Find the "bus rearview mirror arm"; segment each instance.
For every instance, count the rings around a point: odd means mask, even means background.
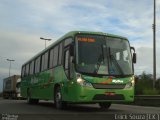
[[[135,48],[131,46],[130,49],[134,51],[135,54]]]
[[[130,47],[130,49],[134,51],[132,59],[133,63],[136,63],[137,56],[136,58],[135,48],[134,47]]]

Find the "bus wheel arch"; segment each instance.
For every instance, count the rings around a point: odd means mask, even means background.
[[[54,103],[57,109],[62,109],[66,108],[67,104],[66,102],[62,100],[61,86],[58,84],[56,84],[54,88]]]
[[[60,87],[60,84],[55,84],[54,87],[54,92],[55,94],[55,90],[59,87]]]
[[[27,88],[27,103],[30,104],[37,104],[39,101],[39,99],[33,99],[31,96],[31,92],[30,88]]]
[[[27,103],[30,104],[32,103],[31,95],[30,90],[30,88],[27,88]]]

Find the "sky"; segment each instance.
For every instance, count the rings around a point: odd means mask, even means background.
[[[131,46],[135,47],[137,55],[137,64],[135,64],[135,74],[140,74],[144,71],[147,73],[153,73],[153,32],[152,28],[153,20],[153,0],[87,0],[78,0],[80,1],[72,0],[1,0],[0,3],[0,92],[2,89],[2,80],[9,76],[9,62],[5,59],[13,59],[16,61],[12,62],[11,71],[11,75],[20,74],[22,64],[39,52],[44,49],[45,45],[44,41],[40,40],[40,37],[49,38],[53,41],[47,42],[47,46],[55,41],[66,33],[70,31],[76,30],[85,31],[97,31],[119,35],[126,37],[129,39]],[[157,0],[156,18],[157,28],[156,36],[157,50],[156,56],[157,58],[157,76],[160,77],[160,23],[160,0]]]

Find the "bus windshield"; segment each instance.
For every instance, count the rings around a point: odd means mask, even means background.
[[[114,75],[112,76],[121,75],[132,75],[133,73],[131,55],[130,50],[129,43],[127,40],[120,38],[116,38],[103,36],[97,35],[77,35],[76,38],[76,43],[77,47],[76,52],[77,57],[76,58],[76,70],[79,72],[88,74],[99,75]]]

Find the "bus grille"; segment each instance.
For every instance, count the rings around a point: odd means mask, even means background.
[[[126,84],[100,84],[94,83],[92,84],[95,89],[124,89],[125,85]]]

